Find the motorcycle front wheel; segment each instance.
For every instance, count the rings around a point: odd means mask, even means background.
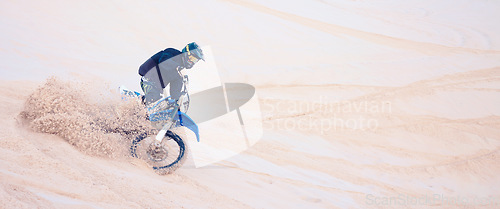
[[[133,141],[130,150],[132,156],[143,160],[147,162],[157,173],[163,175],[173,173],[177,169],[184,163],[187,150],[186,145],[180,136],[175,133],[171,131],[167,131],[165,137],[160,145],[160,146],[155,145],[155,136],[144,134],[137,136]]]

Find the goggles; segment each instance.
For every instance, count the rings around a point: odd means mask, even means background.
[[[190,53],[188,53],[188,57],[189,61],[193,63],[194,64],[198,62],[200,60],[198,58],[194,56]]]

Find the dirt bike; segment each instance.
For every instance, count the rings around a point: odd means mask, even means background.
[[[184,139],[171,130],[183,126],[194,132],[199,143],[199,133],[197,124],[186,114],[189,107],[189,95],[187,90],[188,80],[187,74],[183,78],[183,87],[179,101],[172,100],[169,95],[151,104],[145,106],[148,118],[152,125],[158,132],[155,136],[145,133],[139,135],[133,140],[130,149],[131,156],[147,161],[158,174],[169,174],[173,172],[182,165],[187,155],[187,147]],[[120,86],[120,93],[124,96],[141,98],[144,96],[138,92],[129,90],[122,86]]]

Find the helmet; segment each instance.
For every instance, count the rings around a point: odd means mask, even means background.
[[[195,63],[199,61],[200,59],[204,61],[205,61],[203,53],[200,47],[194,42],[188,44],[182,49],[183,57],[183,61],[186,68],[189,69],[193,67]]]

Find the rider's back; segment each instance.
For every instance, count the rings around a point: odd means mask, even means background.
[[[156,66],[158,66],[161,72],[162,77],[165,82],[168,82],[172,78],[177,78],[178,76],[177,68],[182,65],[181,56],[177,55],[183,54],[179,50],[172,48],[168,48],[164,50],[157,53],[150,58],[144,63],[140,66],[139,70],[139,74],[146,77],[157,76],[157,73],[147,73],[151,70],[156,70]]]

